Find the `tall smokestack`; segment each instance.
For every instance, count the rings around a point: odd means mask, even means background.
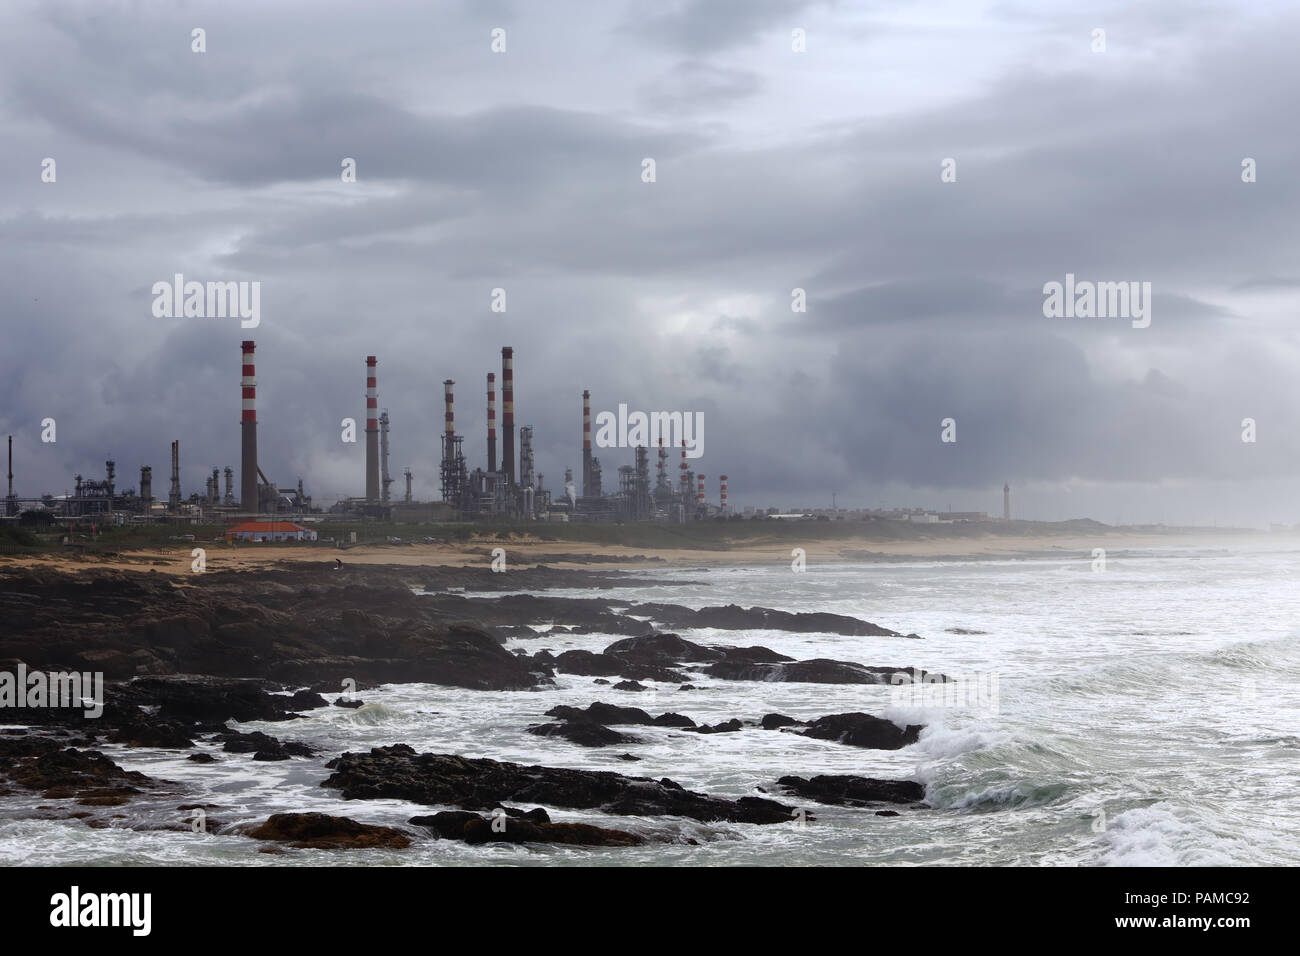
[[[725,514],[727,511],[727,483],[728,479],[725,474],[720,477],[720,511]]]
[[[142,504],[142,509],[143,513],[147,514],[151,513],[153,500],[152,491],[152,470],[151,466],[141,466],[140,485],[140,490],[139,494]]]
[[[18,511],[17,502],[13,492],[12,451],[12,435],[10,435],[8,441],[8,493],[6,498],[5,511],[6,515],[11,517],[16,515]]]
[[[181,494],[179,476],[179,440],[174,440],[171,445],[171,471],[170,488],[168,504],[169,510],[175,513],[180,510]]]
[[[705,481],[706,475],[700,472],[697,476],[698,482],[697,505],[699,509],[705,508],[705,499],[706,495],[705,488]]]
[[[1004,513],[1003,517],[1005,521],[1011,521],[1010,492],[1009,483],[1006,484],[1004,484]]]
[[[242,344],[242,411],[241,426],[242,448],[241,471],[241,508],[244,512],[255,513],[259,510],[257,445],[256,392],[254,342],[246,339]],[[173,475],[173,493],[179,501],[179,476]],[[177,448],[173,444],[173,468],[176,469]]]
[[[497,438],[496,405],[495,373],[489,372],[487,376],[487,408],[488,472],[497,472]]]
[[[504,431],[502,448],[503,454],[502,469],[505,473],[507,487],[514,486],[516,478],[514,415],[514,396],[513,351],[512,347],[502,347],[502,383],[503,427]]]
[[[367,373],[366,384],[366,486],[365,497],[369,503],[378,503],[381,495],[380,489],[378,404],[376,370],[377,360],[375,356],[368,356],[366,360]]]
[[[451,457],[455,432],[454,421],[454,396],[453,392],[454,380],[444,380],[445,420],[444,457]]]
[[[592,456],[591,433],[590,398],[590,390],[583,390],[583,447],[582,472],[583,496],[592,496],[591,475]]]
[[[687,453],[687,444],[685,439],[682,439],[682,447],[680,467],[680,476],[682,503],[685,508],[688,503],[691,491],[688,472]]]
[[[381,503],[385,506],[389,504],[390,494],[389,488],[392,480],[389,474],[389,436],[390,420],[386,408],[381,413],[379,421],[380,425],[381,490]]]

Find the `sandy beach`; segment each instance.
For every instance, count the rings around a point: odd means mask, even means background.
[[[796,545],[793,539],[741,543],[722,548],[653,548],[517,537],[504,541],[487,534],[462,543],[364,544],[338,549],[316,546],[266,544],[230,546],[224,543],[198,542],[166,548],[125,550],[117,553],[73,553],[0,555],[0,567],[48,567],[53,569],[102,568],[150,570],[179,575],[192,574],[192,548],[204,548],[206,570],[250,570],[300,562],[384,565],[460,567],[491,563],[493,549],[503,548],[508,567],[532,567],[541,564],[558,567],[595,566],[620,568],[716,566],[756,566],[791,562],[793,547],[802,547],[807,564],[915,560],[919,561],[1014,558],[1057,552],[1076,552],[1090,557],[1093,548],[1124,549],[1239,546],[1260,543],[1260,535],[1133,534],[1119,532],[1093,535],[941,537],[918,540],[894,541],[863,537],[818,540]]]

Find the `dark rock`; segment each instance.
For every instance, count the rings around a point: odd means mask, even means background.
[[[619,754],[617,759],[625,761],[640,761],[642,758],[636,756],[629,753]]]
[[[311,690],[306,689],[298,691],[287,698],[286,704],[289,709],[295,711],[314,709],[328,706],[328,701],[318,693]]]
[[[404,848],[410,845],[410,837],[395,828],[360,823],[349,818],[333,816],[321,813],[280,813],[271,815],[264,823],[245,831],[253,839],[286,842],[297,848],[341,849],[350,848]]]
[[[933,680],[944,679],[942,675],[929,675],[906,668],[892,667],[871,667],[855,663],[823,659],[771,664],[762,663],[753,664],[724,661],[710,665],[705,671],[709,676],[722,679],[775,682],[799,682],[841,684],[876,684],[911,683],[913,674],[918,673]],[[907,680],[895,679],[896,675],[907,675]]]
[[[138,793],[161,783],[137,771],[126,771],[100,752],[65,748],[63,742],[49,737],[25,736],[0,738],[0,778],[11,784],[43,792],[50,797],[71,797],[83,791],[111,788],[118,794]]]
[[[803,797],[827,804],[855,806],[864,806],[880,803],[910,804],[919,802],[924,799],[925,789],[923,785],[914,781],[877,779],[850,775],[822,775],[807,779],[797,776],[783,776],[777,782],[789,791]]]
[[[678,671],[662,666],[636,663],[618,656],[602,654],[584,650],[570,650],[562,653],[555,660],[556,669],[561,672],[583,676],[619,677],[632,680],[656,680],[675,683],[683,680],[683,675]]]
[[[412,817],[408,822],[431,830],[443,838],[463,840],[472,845],[492,842],[505,843],[550,843],[587,846],[639,846],[645,843],[645,838],[632,833],[585,824],[541,822],[505,817],[488,818],[468,811],[444,811],[433,815]]]
[[[612,689],[625,691],[640,692],[644,691],[648,688],[636,681],[631,681],[625,680],[613,685]]]
[[[107,741],[134,747],[149,747],[169,749],[190,749],[193,745],[193,726],[181,721],[147,717],[137,709],[135,713],[121,721],[107,736]]]
[[[209,753],[201,751],[194,754],[189,755],[187,759],[197,763],[212,763],[219,762],[218,759]]]
[[[548,813],[544,808],[538,807],[525,811],[519,808],[511,807],[503,807],[507,815],[512,818],[518,818],[536,823],[548,823],[552,822]]]
[[[743,729],[743,723],[738,719],[732,719],[715,725],[701,725],[695,729],[700,733],[707,734],[733,732]]]
[[[255,760],[277,760],[288,759],[292,756],[309,757],[314,755],[314,751],[307,745],[299,742],[282,742],[276,738],[259,731],[244,733],[233,731],[225,731],[216,735],[216,739],[223,741],[223,751],[234,753],[255,753]]]
[[[924,725],[909,725],[905,728],[900,728],[890,720],[859,712],[823,716],[813,721],[806,730],[798,732],[805,736],[821,739],[832,740],[858,747],[895,750],[916,742]]]
[[[358,699],[347,699],[340,697],[333,702],[333,706],[350,709],[358,709],[364,706],[365,701]]]
[[[584,721],[606,725],[617,724],[649,725],[655,722],[649,713],[639,708],[613,705],[595,701],[585,709],[564,705],[559,705],[547,711],[545,716],[577,722]]]
[[[734,605],[705,607],[697,611],[671,604],[646,603],[633,605],[628,610],[629,614],[649,617],[658,623],[671,627],[712,628],[734,630],[779,630],[801,633],[825,633],[848,636],[900,636],[897,632],[857,618],[825,612],[794,613],[759,607],[745,608]]]
[[[19,568],[0,568],[0,618],[6,625],[0,640],[0,659],[23,660],[31,670],[103,672],[107,681],[180,674],[205,674],[217,679],[268,679],[292,686],[338,684],[341,680],[427,682],[478,689],[526,689],[538,683],[527,662],[507,652],[486,626],[448,619],[428,598],[395,581],[392,569],[351,567],[338,574],[331,565],[307,564],[286,568],[209,572],[180,580],[161,574],[98,568],[75,572]],[[162,700],[162,716],[198,721],[286,719],[285,697],[276,698],[272,714],[256,680],[252,691],[231,683],[225,696],[161,687],[149,689]]]
[[[600,809],[607,813],[637,815],[677,815],[707,822],[722,820],[751,823],[788,822],[793,808],[774,801],[749,797],[734,801],[685,790],[646,778],[630,777],[612,772],[549,768],[431,753],[418,754],[409,746],[400,744],[363,753],[346,753],[326,764],[334,772],[321,785],[340,790],[345,799],[405,799],[422,804],[491,810],[506,803],[530,803],[578,809]]]
[[[761,728],[769,730],[786,726],[790,726],[802,724],[803,722],[791,717],[784,715],[775,713],[771,713],[764,716],[760,723]]]
[[[593,680],[593,684],[598,685],[610,685],[611,682],[609,680],[602,678],[596,678]]]
[[[615,744],[638,743],[636,739],[619,733],[597,723],[587,721],[577,722],[562,721],[538,725],[527,728],[528,733],[540,736],[552,737],[558,736],[585,747],[597,747]]]
[[[664,726],[690,728],[694,728],[697,724],[690,718],[680,714],[669,712],[660,715],[654,718],[653,723],[659,726]]]
[[[874,812],[876,816],[887,817],[896,817],[901,815],[897,811],[889,810],[879,810]]]

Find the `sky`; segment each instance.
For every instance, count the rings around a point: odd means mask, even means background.
[[[240,341],[257,341],[259,462],[278,485],[303,480],[319,504],[364,492],[364,441],[342,442],[342,418],[364,423],[364,356],[377,355],[380,404],[391,414],[391,473],[412,469],[416,498],[436,498],[443,379],[456,380],[457,423],[471,467],[486,466],[486,374],[514,347],[516,423],[535,427],[536,466],[551,490],[581,464],[581,390],[590,388],[594,410],[702,412],[708,498],[725,472],[735,507],[909,506],[1000,513],[1005,481],[1018,518],[1261,526],[1300,522],[1300,387],[1297,83],[1300,8],[1292,3],[1185,0],[1110,3],[779,0],[300,2],[16,1],[0,9],[0,434],[14,435],[16,494],[62,493],[115,458],[121,487],[152,464],[155,496],[166,496],[170,441],[180,438],[183,493],[198,491],[213,466],[239,468]],[[1138,329],[1125,317],[1045,317],[1044,284],[1078,280],[1151,283],[1151,325]],[[261,320],[155,316],[153,283],[186,280],[260,282]],[[609,491],[631,449],[598,449]],[[41,442],[44,419],[56,420],[56,441]],[[506,311],[492,311],[493,289],[505,289]],[[343,159],[356,160],[356,182],[344,182]]]

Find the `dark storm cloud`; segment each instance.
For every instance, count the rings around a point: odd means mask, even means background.
[[[482,4],[306,5],[42,5],[0,15],[0,122],[11,147],[0,152],[0,292],[6,305],[0,367],[0,424],[16,433],[21,490],[63,489],[116,454],[120,476],[152,463],[163,486],[169,440],[181,437],[186,491],[238,456],[238,341],[258,340],[262,463],[277,482],[303,477],[318,497],[360,492],[361,449],[339,441],[339,419],[363,417],[361,358],[379,354],[380,403],[393,415],[394,474],[410,463],[419,495],[435,495],[442,378],[457,380],[457,421],[473,465],[483,459],[484,373],[499,368],[500,345],[516,347],[520,423],[537,426],[539,467],[552,489],[579,460],[580,390],[590,387],[598,408],[706,410],[706,474],[726,473],[741,504],[878,503],[879,488],[904,489],[906,502],[996,508],[1002,481],[1038,483],[1044,501],[1085,481],[1108,519],[1138,486],[1185,485],[1185,520],[1209,519],[1203,504],[1236,482],[1239,520],[1300,519],[1278,487],[1299,476],[1294,277],[1300,148],[1282,91],[1296,88],[1297,15],[1283,7],[1163,3],[1069,15],[1037,5],[1003,5],[970,22],[969,56],[996,64],[975,81],[943,44],[959,33],[942,3],[853,8],[841,4],[684,2],[667,7]],[[150,287],[173,275],[263,282],[263,326],[152,317]],[[1152,282],[1154,321],[1044,319],[1042,286],[1070,272],[1084,280]],[[788,53],[790,29],[807,26],[816,39],[806,55]],[[60,419],[57,447],[33,440],[44,415]],[[1088,53],[1089,29],[1105,22],[1111,53]],[[493,58],[486,31],[508,28],[511,52]],[[632,453],[602,450],[608,486]],[[209,54],[189,53],[189,28],[209,29]],[[59,157],[58,185],[39,183],[39,161]],[[339,183],[341,157],[357,158],[359,183]],[[487,309],[496,286],[510,295],[506,316]],[[958,443],[938,442],[944,417],[958,420]],[[1259,443],[1240,442],[1244,417],[1259,421]],[[1258,160],[1258,183],[1240,181],[1242,158]],[[943,158],[957,159],[957,183],[938,181]],[[790,311],[793,288],[806,289],[808,313]],[[657,182],[640,182],[644,157],[656,159]]]

